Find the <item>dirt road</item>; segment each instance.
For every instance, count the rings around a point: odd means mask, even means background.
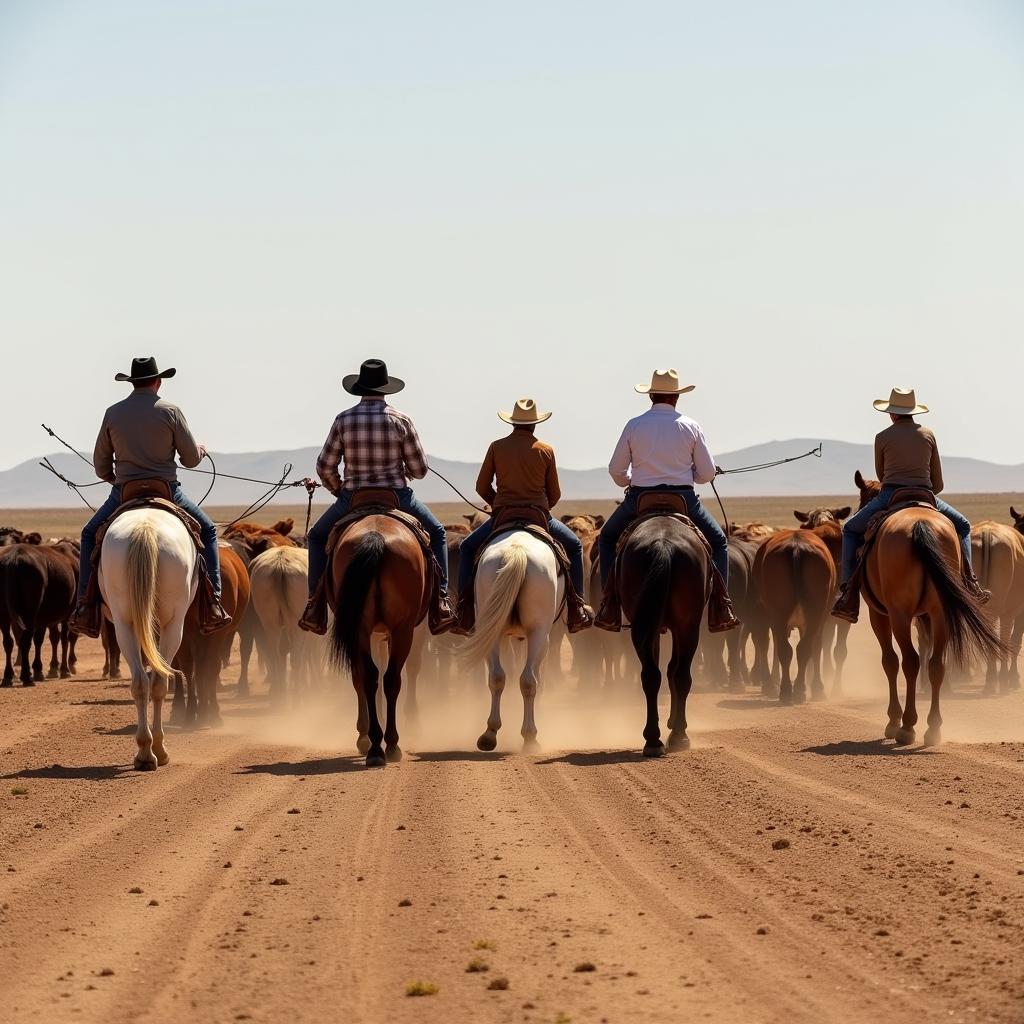
[[[542,756],[474,752],[488,701],[483,687],[425,716],[417,737],[404,722],[404,763],[368,773],[356,758],[348,694],[330,694],[317,706],[274,715],[261,697],[223,700],[226,730],[167,734],[172,764],[146,776],[132,772],[134,712],[124,684],[97,681],[98,662],[91,644],[77,679],[0,691],[0,1013],[5,1021],[471,1021],[1006,1021],[1024,1020],[1024,753],[1021,694],[979,701],[972,690],[945,704],[947,743],[938,751],[894,751],[877,740],[883,722],[884,686],[871,679],[872,697],[783,710],[754,696],[696,695],[690,705],[694,749],[653,762],[638,757],[642,714],[636,696],[586,706],[573,689],[550,686],[539,699]],[[506,696],[504,746],[515,748],[521,699],[513,687]],[[438,991],[417,998],[406,993],[415,981]]]

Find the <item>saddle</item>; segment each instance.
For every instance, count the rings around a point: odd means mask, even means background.
[[[102,543],[106,533],[113,522],[126,512],[144,508],[155,508],[172,514],[185,526],[197,550],[202,553],[203,547],[200,525],[196,519],[171,500],[171,488],[167,481],[155,478],[129,481],[121,485],[120,503],[113,513],[97,530],[95,545],[92,557],[92,563],[94,567],[98,565]]]
[[[555,556],[560,574],[568,581],[570,577],[570,565],[569,558],[562,544],[558,542],[549,530],[550,513],[542,507],[529,505],[500,506],[492,515],[493,525],[488,544],[501,534],[520,530],[524,530],[541,540],[549,546]],[[473,579],[475,580],[476,566],[487,545],[478,553],[474,568]]]

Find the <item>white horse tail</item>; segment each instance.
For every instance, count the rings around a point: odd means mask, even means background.
[[[477,662],[483,660],[498,642],[509,625],[509,620],[526,577],[528,565],[528,552],[522,544],[511,543],[504,549],[502,563],[498,570],[486,604],[477,617],[475,630],[458,652],[460,658]]]
[[[156,592],[159,552],[155,528],[149,520],[142,520],[135,525],[130,537],[126,555],[128,603],[131,620],[144,658],[155,672],[168,678],[173,674],[173,670],[159,650],[155,635]]]

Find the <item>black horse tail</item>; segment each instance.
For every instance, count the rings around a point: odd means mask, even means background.
[[[631,621],[633,634],[640,649],[649,649],[659,634],[670,592],[673,566],[673,545],[667,540],[658,537],[646,546],[647,564],[642,584],[637,594]]]
[[[333,665],[348,668],[351,672],[360,649],[359,636],[366,602],[377,580],[379,567],[386,551],[385,537],[377,531],[369,531],[361,537],[346,568],[337,597],[333,627],[329,638],[330,658]]]
[[[928,577],[937,590],[944,609],[951,653],[955,664],[966,665],[975,651],[984,657],[1001,658],[1007,655],[1007,647],[967,590],[957,569],[949,563],[939,544],[931,524],[920,519],[913,526],[911,532],[912,545],[923,565]]]

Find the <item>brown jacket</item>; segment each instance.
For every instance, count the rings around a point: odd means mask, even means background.
[[[95,445],[93,463],[97,476],[106,481],[119,484],[136,479],[157,478],[172,482],[177,480],[175,453],[179,455],[182,467],[194,468],[201,460],[196,442],[180,409],[147,389],[136,389],[126,398],[107,409]]]
[[[930,488],[937,494],[943,490],[944,485],[940,458],[935,437],[931,430],[908,417],[897,421],[877,435],[875,439],[875,462],[876,474],[882,485],[922,486]]]
[[[495,508],[510,505],[531,505],[551,509],[561,497],[554,452],[551,446],[539,440],[529,431],[514,428],[511,434],[492,443],[487,452],[477,480],[476,489],[481,498]],[[497,489],[492,485],[496,478]]]

